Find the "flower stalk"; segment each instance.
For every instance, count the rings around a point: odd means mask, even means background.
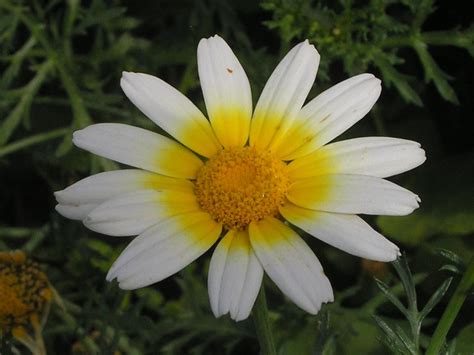
[[[261,355],[276,355],[276,349],[275,347],[268,314],[268,309],[267,305],[265,292],[263,283],[262,285],[253,310],[253,317],[255,325],[258,340],[260,345],[261,351]]]

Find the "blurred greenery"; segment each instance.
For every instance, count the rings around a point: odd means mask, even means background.
[[[371,113],[341,138],[369,135],[388,135],[420,141],[428,154],[426,165],[393,180],[421,195],[422,207],[408,217],[382,217],[367,220],[404,250],[413,273],[398,277],[390,265],[361,261],[308,237],[336,291],[336,301],[324,307],[317,316],[309,316],[284,299],[269,280],[265,280],[271,317],[279,354],[363,354],[412,353],[425,348],[474,251],[474,186],[474,153],[471,127],[474,84],[474,26],[469,2],[418,0],[374,0],[356,1],[266,0],[262,1],[184,0],[137,1],[127,0],[0,0],[0,250],[23,249],[41,263],[62,299],[65,307],[53,306],[44,334],[48,354],[257,354],[259,349],[252,320],[235,323],[226,317],[215,319],[209,309],[206,285],[208,257],[204,257],[175,276],[156,285],[129,293],[105,281],[105,273],[129,240],[105,237],[86,230],[80,223],[64,219],[55,212],[52,193],[92,173],[118,168],[116,164],[72,147],[71,132],[94,122],[120,122],[160,131],[127,100],[118,86],[122,70],[155,74],[183,92],[205,111],[197,74],[195,53],[199,39],[218,33],[231,45],[247,72],[255,101],[275,65],[292,45],[306,38],[315,44],[322,58],[317,80],[310,97],[352,75],[367,71],[381,77],[384,86],[381,99]],[[473,354],[472,344],[474,304],[469,296],[448,334],[444,354]],[[413,284],[421,312],[433,294],[439,296],[424,321],[417,323],[393,301],[409,305],[414,301],[402,286]],[[10,339],[0,339],[0,353],[10,353]],[[421,327],[419,334],[412,332],[414,325]]]

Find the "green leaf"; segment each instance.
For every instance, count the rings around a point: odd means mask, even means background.
[[[0,80],[0,89],[7,89],[10,85],[13,80],[18,74],[25,59],[37,42],[34,38],[30,38],[13,56],[12,54],[11,62],[10,66],[4,71]]]
[[[391,303],[395,305],[400,311],[402,313],[407,317],[408,317],[408,312],[406,308],[405,307],[395,295],[390,291],[388,286],[383,282],[377,279],[375,279],[377,285],[384,295],[389,299]]]
[[[451,262],[457,266],[464,268],[466,267],[466,264],[462,258],[457,254],[451,250],[443,248],[437,248],[436,251],[437,253],[447,259]]]
[[[73,146],[72,139],[72,133],[73,133],[71,129],[69,129],[67,133],[65,135],[62,141],[58,146],[55,152],[55,156],[59,158],[65,155],[71,150]]]
[[[423,106],[422,100],[416,91],[412,88],[408,82],[408,80],[410,77],[401,73],[387,60],[382,55],[378,55],[374,57],[375,66],[377,66],[381,73],[384,80],[384,84],[391,88],[392,84],[398,91],[404,100],[409,103],[412,103],[419,107]]]
[[[436,290],[425,305],[421,311],[419,315],[419,320],[422,321],[440,301],[447,291],[453,279],[454,278],[450,277],[442,283],[440,287]]]
[[[410,354],[417,355],[418,351],[412,339],[409,338],[409,337],[402,328],[398,325],[396,325],[395,328],[395,332],[398,337],[404,345]]]
[[[393,353],[398,354],[406,354],[408,349],[398,335],[383,319],[379,317],[374,315],[373,317],[378,325],[385,334],[385,338],[380,339],[392,350]]]
[[[456,29],[445,31],[439,31],[425,32],[421,34],[422,41],[426,43],[431,45],[446,46],[454,46],[466,49],[470,55],[474,57],[474,24],[471,24],[468,28],[463,31]]]
[[[444,265],[438,270],[441,271],[446,271],[451,272],[457,274],[462,274],[462,271],[460,269],[453,265]]]
[[[408,306],[409,310],[416,309],[417,299],[415,284],[413,277],[409,268],[407,260],[404,255],[392,263],[396,270],[401,280],[404,287],[405,292],[407,296]]]
[[[28,83],[24,89],[24,92],[21,99],[0,126],[0,146],[4,145],[21,121],[24,114],[29,108],[33,101],[34,97],[46,79],[49,72],[52,69],[53,65],[52,61],[46,60],[39,68],[34,78]]]
[[[61,129],[52,130],[42,133],[27,137],[14,142],[8,144],[0,148],[0,157],[2,157],[12,153],[32,146],[41,143],[61,137],[69,130],[66,128],[59,128]]]
[[[454,104],[459,105],[459,101],[456,94],[454,90],[448,82],[451,77],[441,70],[427,49],[427,45],[420,41],[415,41],[414,44],[415,51],[416,51],[423,66],[425,73],[425,81],[429,82],[433,81],[438,91],[444,99]]]

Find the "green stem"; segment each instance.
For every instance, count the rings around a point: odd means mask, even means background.
[[[451,298],[439,322],[431,339],[431,341],[426,352],[426,355],[438,355],[445,341],[447,335],[452,325],[464,302],[466,297],[474,283],[474,256],[472,256],[465,272],[457,288]]]
[[[260,345],[261,351],[261,355],[276,355],[276,351],[275,347],[269,319],[268,315],[268,311],[265,293],[264,286],[263,283],[253,309],[253,317],[255,325],[258,340]]]
[[[69,132],[69,128],[62,128],[54,130],[44,133],[42,133],[25,138],[4,146],[0,148],[0,157],[5,156],[14,152],[28,147],[32,145],[38,144],[46,141],[60,137],[64,135]]]

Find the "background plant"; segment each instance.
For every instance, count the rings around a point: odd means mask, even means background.
[[[71,132],[94,122],[121,122],[159,130],[127,101],[119,87],[121,70],[142,71],[160,76],[204,107],[197,76],[195,49],[200,38],[218,33],[230,43],[244,64],[256,98],[273,67],[292,44],[307,38],[317,46],[322,58],[317,80],[311,96],[346,77],[369,70],[383,79],[384,88],[381,100],[369,117],[356,125],[345,137],[386,134],[420,141],[427,151],[428,163],[396,181],[418,192],[423,201],[422,207],[409,217],[382,217],[368,221],[403,247],[414,274],[397,279],[389,266],[362,261],[307,238],[323,262],[336,290],[336,302],[324,308],[317,317],[309,316],[284,301],[271,283],[267,282],[267,295],[279,354],[381,353],[425,350],[468,265],[473,249],[474,214],[472,177],[474,173],[471,131],[466,128],[472,117],[474,30],[468,4],[414,0],[321,1],[299,0],[231,1],[209,0],[198,1],[56,0],[0,0],[0,216],[0,250],[21,248],[41,262],[64,302],[66,311],[54,306],[44,334],[49,353],[162,353],[167,354],[258,353],[252,321],[234,323],[226,319],[215,320],[209,310],[206,287],[206,260],[192,265],[177,276],[155,286],[127,293],[104,281],[106,271],[126,242],[94,234],[78,224],[61,218],[55,213],[52,193],[91,173],[117,168],[116,164],[72,148]],[[461,312],[449,328],[446,351],[463,354],[472,353],[469,336],[473,330],[473,300],[468,296]],[[3,336],[0,353],[8,353],[11,340]],[[418,308],[413,308],[412,288],[415,284]],[[427,304],[432,306],[421,324],[420,316]],[[438,248],[447,249],[451,259],[438,254]],[[382,280],[380,292],[372,276]]]

